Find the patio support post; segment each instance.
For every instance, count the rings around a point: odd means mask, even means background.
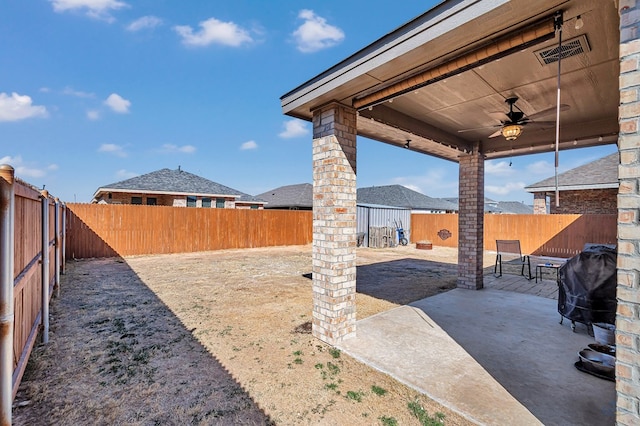
[[[640,393],[640,365],[637,360],[640,349],[640,158],[640,41],[640,2],[625,1],[620,3],[620,79],[619,131],[618,146],[620,156],[618,202],[617,308],[616,323],[616,388],[617,396],[616,425],[640,425],[640,403],[638,397]]]
[[[458,274],[457,287],[468,289],[483,289],[483,252],[484,200],[484,159],[477,146],[471,153],[461,155],[459,163],[459,200],[458,233],[459,237],[458,250]]]
[[[0,425],[12,425],[12,404],[13,400],[12,383],[13,370],[14,310],[14,241],[15,237],[14,222],[15,207],[14,196],[15,192],[14,185],[14,168],[3,163],[0,167]]]
[[[355,334],[356,250],[356,112],[353,108],[334,102],[313,111],[313,251],[312,255],[313,297],[313,312],[312,335],[333,346],[346,338]]]

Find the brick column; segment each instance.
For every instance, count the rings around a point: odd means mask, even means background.
[[[534,194],[533,209],[533,213],[536,214],[547,214],[546,196],[546,192],[535,192]]]
[[[336,344],[348,336],[355,334],[356,250],[356,110],[337,103],[331,103],[313,112],[313,294],[313,319],[312,332],[314,336],[330,344]]]
[[[616,332],[617,357],[616,364],[616,379],[617,403],[616,424],[621,425],[640,425],[639,397],[640,393],[640,312],[640,195],[639,187],[640,175],[640,135],[638,123],[640,118],[640,41],[637,36],[640,25],[640,7],[635,0],[627,0],[620,3],[620,103],[619,110],[620,132],[618,142],[620,154],[618,202],[618,255],[617,266],[618,270]]]
[[[476,150],[471,154],[461,155],[459,163],[459,199],[458,232],[459,237],[458,250],[458,277],[457,284],[458,288],[475,289],[483,289],[483,248],[484,204],[484,157]]]

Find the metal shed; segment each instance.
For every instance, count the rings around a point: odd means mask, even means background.
[[[363,237],[361,245],[367,247],[378,247],[379,245],[375,237],[381,233],[393,234],[393,240],[397,245],[398,241],[398,236],[396,230],[396,225],[403,228],[407,239],[410,239],[411,215],[411,211],[409,208],[372,204],[357,203],[357,234]]]

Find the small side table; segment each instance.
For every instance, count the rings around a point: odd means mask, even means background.
[[[539,275],[541,281],[542,279],[542,274],[543,268],[555,269],[556,271],[556,281],[559,282],[559,270],[562,265],[563,264],[555,263],[541,263],[536,265],[536,284],[538,281],[538,277]]]

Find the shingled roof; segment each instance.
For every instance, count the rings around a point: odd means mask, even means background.
[[[533,208],[530,206],[518,201],[496,201],[485,197],[484,202],[484,213],[509,214],[533,214]],[[457,212],[459,208],[459,198],[445,198],[445,200],[455,204]]]
[[[618,188],[619,184],[618,176],[619,154],[620,153],[616,152],[589,163],[567,171],[558,175],[558,190],[576,190],[595,189]],[[528,186],[524,188],[529,193],[555,191],[555,176],[554,176]]]
[[[287,208],[312,209],[313,205],[313,186],[309,183],[301,183],[303,184],[298,184],[282,186],[255,196],[267,202],[269,208]]]
[[[264,201],[250,195],[229,187],[220,184],[180,169],[173,170],[165,168],[160,170],[135,177],[100,187],[94,194],[95,199],[100,193],[109,192],[135,192],[190,195],[209,196],[213,197],[217,196],[234,197],[239,201],[264,202]]]
[[[386,186],[378,186],[361,188],[357,189],[357,202],[409,208],[413,210],[423,210],[452,211],[456,210],[456,206],[446,200],[430,197],[401,185],[390,185]]]

